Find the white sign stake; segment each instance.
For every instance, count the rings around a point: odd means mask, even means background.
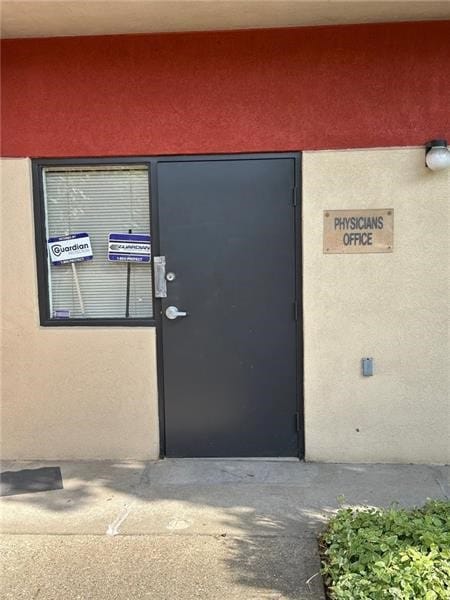
[[[78,296],[81,312],[84,316],[85,312],[84,305],[81,293],[75,262],[72,262],[71,265],[75,284]]]

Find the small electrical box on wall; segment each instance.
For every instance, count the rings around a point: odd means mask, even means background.
[[[363,376],[372,376],[373,374],[373,358],[371,357],[365,357],[367,358],[362,358],[362,370]]]

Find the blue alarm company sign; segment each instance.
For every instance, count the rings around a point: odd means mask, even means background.
[[[135,234],[110,233],[108,240],[108,261],[122,261],[144,263],[150,262],[151,256],[151,235]]]

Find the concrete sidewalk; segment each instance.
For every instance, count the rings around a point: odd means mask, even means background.
[[[186,600],[196,598],[211,600],[258,599],[323,600],[316,539],[326,520],[338,508],[339,499],[350,505],[386,506],[394,502],[409,506],[421,504],[429,497],[449,497],[449,467],[402,465],[353,465],[307,464],[296,461],[171,459],[152,463],[108,462],[60,463],[64,482],[63,490],[5,497],[0,500],[2,523],[2,599],[121,599]],[[1,471],[59,465],[55,460],[51,463],[4,463]]]

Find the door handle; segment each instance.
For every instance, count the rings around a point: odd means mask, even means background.
[[[188,313],[183,311],[179,311],[177,307],[175,306],[170,306],[165,310],[165,314],[168,319],[173,320],[178,318],[179,317],[185,317],[189,314]]]

